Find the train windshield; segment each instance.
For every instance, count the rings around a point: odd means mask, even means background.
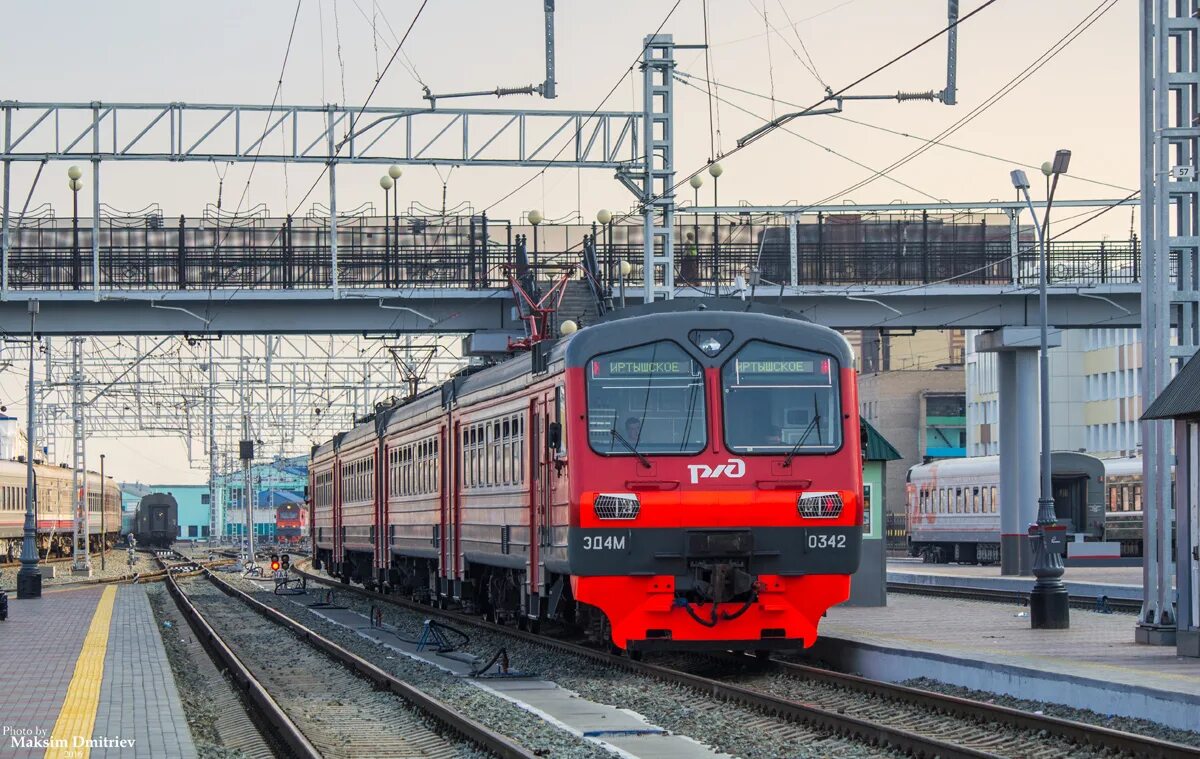
[[[705,424],[704,379],[701,367],[679,346],[669,341],[660,341],[636,347],[599,355],[589,362],[587,372],[588,414],[588,438],[593,451],[606,455],[673,454],[699,453],[706,444]]]
[[[726,444],[731,451],[742,453],[786,454],[795,449],[798,454],[833,451],[841,446],[841,419],[837,361],[832,356],[751,340],[722,369],[722,385]]]

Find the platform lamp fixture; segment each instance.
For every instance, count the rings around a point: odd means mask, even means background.
[[[627,260],[621,260],[618,265],[619,277],[619,290],[621,307],[624,308],[626,306],[625,297],[625,283],[626,279],[632,271],[633,267],[631,263]]]
[[[611,225],[613,216],[612,212],[607,209],[602,208],[597,212],[596,217],[597,221],[605,231],[605,249],[606,267],[608,279],[608,286],[611,292],[613,273],[613,267],[611,241]]]
[[[82,172],[78,166],[72,164],[67,171],[69,180],[68,187],[72,191],[73,205],[73,228],[72,259],[73,289],[77,290],[81,289],[82,269],[82,263],[80,255],[78,197],[83,185],[81,180]]]
[[[400,246],[399,223],[398,190],[399,179],[402,175],[402,170],[399,165],[393,164],[388,168],[387,175],[392,181],[392,217],[393,233],[392,238],[394,242],[397,263],[395,273],[397,284],[400,278],[399,269],[399,256]]]
[[[391,258],[390,232],[391,222],[391,218],[389,206],[389,191],[394,190],[395,182],[388,174],[384,174],[379,181],[380,186],[383,190],[385,202],[385,231],[383,265],[384,281],[385,287],[390,286],[391,280],[390,266]]]
[[[1064,572],[1063,554],[1066,550],[1065,526],[1059,525],[1055,514],[1052,488],[1048,345],[1048,307],[1047,303],[1048,263],[1047,235],[1054,194],[1060,176],[1067,173],[1071,152],[1065,149],[1057,151],[1054,161],[1042,167],[1050,183],[1044,217],[1039,226],[1029,191],[1030,184],[1024,170],[1013,170],[1010,175],[1014,187],[1023,195],[1032,217],[1040,248],[1039,302],[1040,334],[1039,394],[1041,417],[1041,482],[1037,524],[1028,526],[1034,550],[1033,572],[1036,579],[1030,598],[1031,627],[1035,629],[1069,629],[1068,592],[1062,580]]]
[[[718,179],[723,173],[723,168],[719,162],[713,162],[708,167],[708,172],[713,179],[713,203],[714,207],[713,222],[713,278],[714,295],[720,297],[719,270],[719,215],[716,208],[719,204],[718,197]]]
[[[30,316],[30,345],[28,371],[27,432],[25,513],[20,568],[17,575],[17,599],[41,598],[42,579],[36,542],[36,496],[33,463],[35,448],[35,410],[37,397],[35,390],[34,373],[36,349],[36,317],[39,311],[39,301],[33,298],[28,303],[28,312]]]
[[[693,239],[690,245],[686,247],[684,252],[685,258],[689,257],[694,258],[698,257],[700,236],[699,231],[699,212],[693,214],[694,218],[694,223],[692,235]],[[689,184],[692,188],[694,192],[694,208],[699,208],[699,190],[702,186],[704,182],[703,175],[698,173],[689,179]],[[714,240],[716,231],[714,227]],[[714,180],[714,192],[715,190],[715,178]]]
[[[543,214],[537,209],[532,209],[527,214],[527,220],[533,227],[533,265],[535,281],[537,276],[538,252],[538,227],[544,219]]]

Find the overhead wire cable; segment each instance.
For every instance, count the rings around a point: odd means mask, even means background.
[[[747,0],[751,7],[762,19],[767,30],[765,37],[769,48],[772,33],[776,36],[785,44],[802,67],[826,89],[827,86],[816,71],[800,54],[795,48],[769,20],[766,8],[766,0],[763,0],[763,6],[761,10],[754,4],[753,0]]]
[[[1001,156],[975,149],[940,141],[935,146],[1003,163],[1040,171],[1040,165]],[[846,116],[840,113],[825,114],[830,118],[861,126],[888,134],[922,142],[932,142],[934,138],[912,134]],[[1111,188],[1127,192],[1132,191],[1130,187],[1071,173],[1072,179],[1083,182]],[[721,88],[767,101],[772,100],[769,95],[733,85],[726,82],[720,82]],[[676,80],[689,79],[705,81],[703,77],[683,70],[675,70]],[[776,97],[777,102],[786,106],[800,108],[800,104]]]
[[[872,167],[817,141],[803,135],[783,125],[781,129],[792,136],[859,167],[872,171],[876,171]],[[894,177],[889,175],[886,178],[903,187],[938,202],[942,202],[940,198]],[[719,98],[721,102],[745,114],[760,120],[766,123],[768,119],[725,98]],[[688,87],[699,88],[695,84],[680,76],[676,76],[676,80]]]
[[[708,18],[708,6],[709,0],[700,0],[701,4],[704,42],[704,57],[707,76],[706,85],[709,126],[710,156],[716,157],[716,131],[714,117],[714,111],[713,90],[709,27]]]
[[[793,22],[782,0],[776,0],[776,1],[788,22],[788,24],[801,47],[814,75],[822,86],[828,88],[828,85],[820,74],[816,64],[804,41],[799,32],[798,23]]]
[[[353,135],[355,126],[377,91],[380,84],[386,76],[423,13],[430,0],[423,0],[412,19],[403,36],[380,74],[375,81],[365,100],[351,120],[348,133]],[[296,213],[328,172],[330,167],[340,153],[347,140],[343,140],[335,144],[334,153],[324,165],[321,171],[292,211],[292,216]],[[240,285],[223,301],[229,303],[246,286]],[[258,284],[271,273],[269,266],[253,284]],[[274,245],[278,240],[282,230],[277,230],[269,245]],[[228,280],[228,272],[219,284],[210,288],[210,294],[213,289]]]
[[[635,59],[622,73],[620,77],[609,90],[585,120],[593,119],[604,106],[620,86],[627,76],[639,65],[645,52],[649,45],[649,40],[657,36],[681,4],[682,0],[676,0],[653,33],[647,37],[647,42],[643,43]],[[482,209],[485,213],[519,192],[545,173],[552,164],[566,149],[570,144],[575,135],[571,135],[551,158],[547,159],[539,170],[516,187]]]
[[[771,120],[774,120],[777,116],[775,92],[774,69],[772,51],[770,42],[771,38],[769,34],[766,38],[766,47],[769,78],[768,76],[771,114]],[[765,24],[769,31],[770,27],[766,12],[766,0],[763,0],[763,11],[762,16]]]
[[[996,104],[1053,59],[1111,9],[1119,0],[1104,0],[1029,65],[981,103],[929,141],[891,164],[881,171],[819,201],[814,205],[821,205],[870,184],[885,172],[890,172],[910,162],[926,152],[942,139],[955,133]]]

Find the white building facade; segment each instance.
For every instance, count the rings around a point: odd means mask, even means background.
[[[1054,450],[1085,451],[1103,458],[1130,456],[1141,452],[1138,421],[1140,414],[1141,343],[1138,329],[1063,330],[1062,346],[1050,350],[1051,443]],[[977,331],[968,331],[965,347],[967,418],[967,455],[972,456],[999,455],[998,384],[995,353],[977,353],[974,348]]]

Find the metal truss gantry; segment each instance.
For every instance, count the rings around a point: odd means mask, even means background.
[[[301,163],[325,165],[329,193],[328,252],[332,276],[329,288],[334,299],[344,297],[338,278],[338,214],[336,172],[338,164],[395,164],[612,169],[638,200],[648,231],[644,257],[654,261],[670,282],[673,258],[670,218],[673,205],[672,73],[674,48],[670,35],[656,35],[645,39],[644,111],[540,111],[524,109],[456,109],[238,104],[142,103],[88,103],[0,101],[2,115],[3,217],[0,227],[0,299],[37,297],[35,293],[10,291],[8,280],[13,213],[11,172],[12,162],[91,161],[93,198],[92,299],[101,301],[99,235],[102,163],[107,161]],[[656,291],[648,284],[646,296],[672,297],[670,287]]]
[[[65,434],[71,442],[77,521],[87,535],[85,442],[88,437],[149,438],[180,438],[186,443],[190,462],[209,470],[210,487],[217,477],[222,455],[234,455],[247,432],[263,455],[289,456],[307,453],[311,445],[346,429],[381,403],[389,403],[439,383],[467,363],[460,356],[460,338],[449,335],[407,335],[386,339],[334,336],[244,336],[225,338],[45,338],[36,361],[39,369],[37,416],[46,461],[58,462],[57,440]],[[3,362],[22,367],[28,356],[28,341],[5,344]],[[87,566],[87,548],[77,540],[75,556],[78,567]],[[214,502],[212,529],[219,528],[220,503]]]
[[[1144,247],[1144,275],[1142,283],[1142,317],[1144,329],[1143,408],[1147,408],[1172,379],[1178,366],[1192,356],[1200,345],[1200,184],[1197,180],[1200,164],[1200,5],[1196,0],[1142,0],[1140,7],[1141,59],[1141,218]],[[1187,587],[1185,580],[1189,562],[1197,561],[1184,530],[1179,533],[1178,555],[1183,562],[1178,585],[1171,541],[1176,520],[1171,495],[1172,423],[1148,420],[1143,423],[1145,544],[1143,604],[1136,635],[1138,642],[1174,644],[1177,624],[1177,589]]]

